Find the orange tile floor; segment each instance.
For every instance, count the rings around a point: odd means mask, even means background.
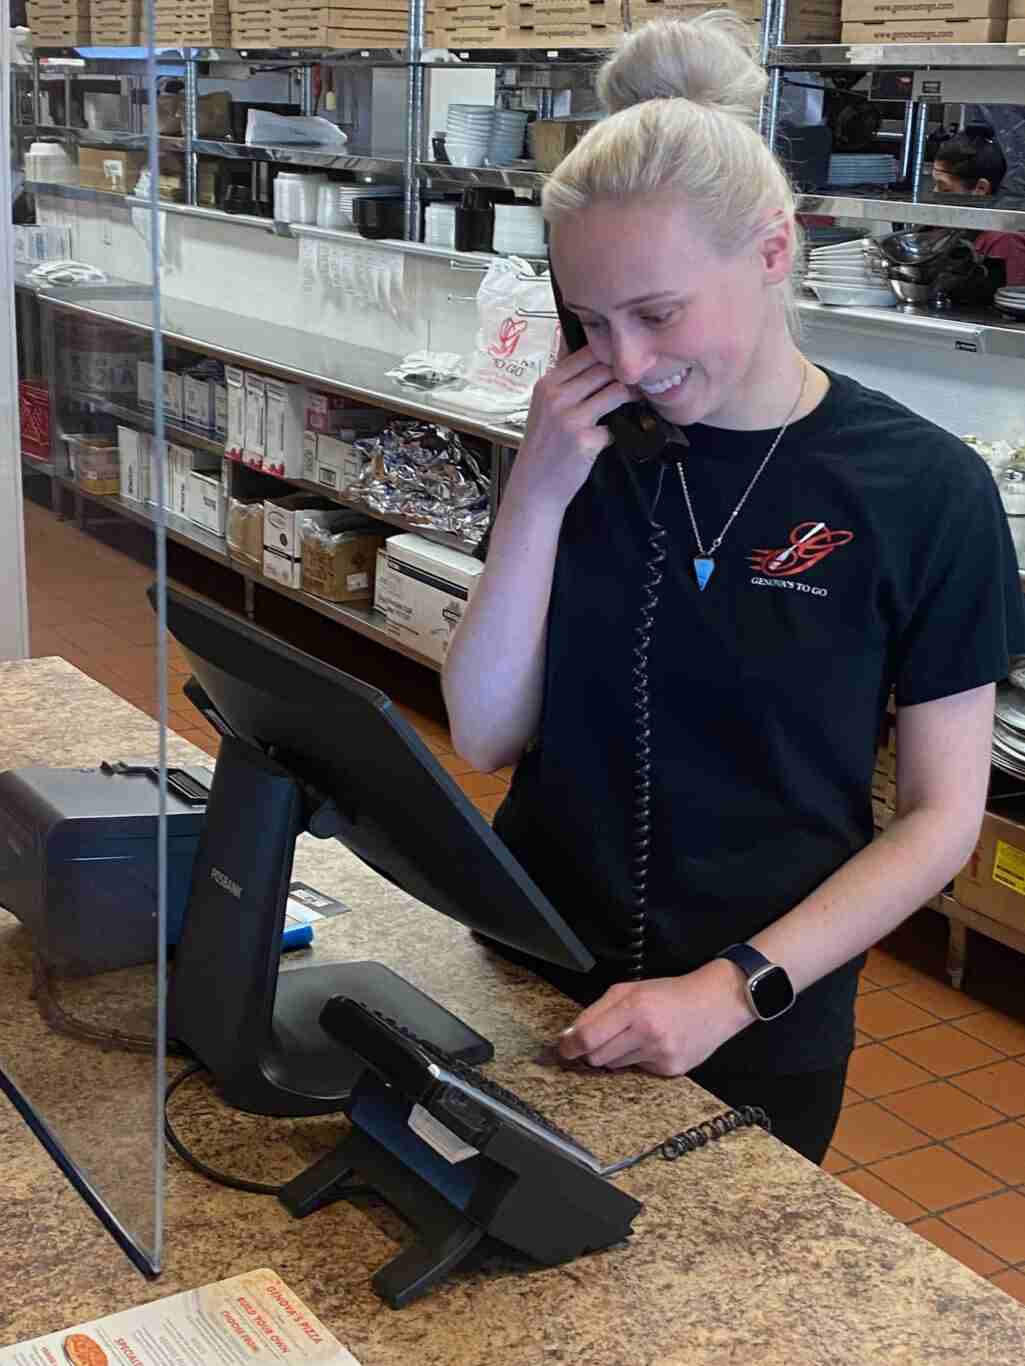
[[[951,990],[943,974],[943,921],[931,912],[921,912],[869,955],[857,1002],[858,1044],[849,1069],[847,1098],[825,1168],[862,1195],[1025,1303],[1025,994],[1021,989],[1025,964],[1017,955],[972,936],[965,992]],[[84,533],[31,500],[25,503],[33,655],[59,654],[151,714],[156,712],[155,636],[153,615],[141,594],[154,575],[146,560],[145,532],[119,524],[97,534]],[[506,790],[510,773],[480,774],[454,756],[436,677],[280,599],[264,603],[276,630],[386,689],[418,729],[428,745],[485,815],[491,817]],[[170,725],[214,755],[217,737],[180,693],[188,672],[174,643],[169,647]],[[235,586],[169,546],[170,573],[214,597],[229,595]]]

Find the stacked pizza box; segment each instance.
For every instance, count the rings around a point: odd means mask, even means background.
[[[27,0],[27,22],[36,46],[72,46],[89,43],[91,39],[90,14],[88,0]]]
[[[896,43],[976,43],[1001,42],[1008,38],[1008,0],[843,0],[842,42],[859,44]]]
[[[139,46],[145,42],[143,7],[142,0],[91,0],[91,24],[92,42],[98,46]]]
[[[787,0],[786,41],[790,43],[833,43],[841,41],[841,0]],[[693,18],[709,10],[709,5],[691,0],[630,0],[630,23],[634,30],[652,19]],[[764,0],[731,0],[730,7],[760,33],[764,14]]]
[[[409,11],[408,0],[370,0],[369,6],[360,6],[356,0],[334,0],[328,5],[311,6],[308,0],[229,0],[231,12],[231,41],[235,48],[330,48],[344,50],[364,48],[405,48],[407,40]],[[429,44],[434,38],[432,18],[428,13],[427,39]]]
[[[465,0],[442,0],[438,16],[438,41],[441,46],[476,48],[552,48],[556,47],[603,48],[614,46],[625,27],[624,0],[508,0],[504,3],[469,3]]]
[[[173,0],[154,0],[154,41],[157,46],[217,47],[229,46],[231,37],[231,23],[228,0],[182,0],[181,4]]]

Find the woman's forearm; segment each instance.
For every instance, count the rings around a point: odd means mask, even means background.
[[[900,814],[883,834],[853,857],[792,910],[749,941],[771,960],[785,967],[798,992],[879,941],[942,889],[969,859],[978,836],[979,820],[940,806],[921,805]]]
[[[485,572],[450,648],[443,672],[443,688],[455,750],[480,770],[489,771],[516,761],[537,729],[542,696],[546,627],[555,559],[562,514],[520,501],[511,483],[492,533]]]

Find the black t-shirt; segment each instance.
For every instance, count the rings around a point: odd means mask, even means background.
[[[1025,620],[1013,546],[994,482],[982,459],[952,435],[845,376],[831,375],[830,391],[816,410],[790,427],[715,555],[715,572],[701,593],[691,563],[697,550],[675,463],[637,463],[619,449],[605,452],[566,513],[559,544],[548,626],[545,686],[539,735],[520,763],[494,828],[599,960],[588,976],[530,964],[577,1000],[589,1001],[629,975],[637,756],[635,650],[651,556],[651,512],[667,533],[650,642],[650,859],[645,976],[678,975],[780,918],[872,839],[871,779],[881,722],[891,688],[900,707],[948,696],[1007,676],[1010,654],[1025,653]],[[853,1002],[860,958],[809,987],[788,1014],[769,1024],[755,1023],[720,1049],[711,1061],[731,1070],[785,1073],[828,1067],[843,1060],[853,1043]],[[698,424],[687,429],[689,449],[679,448],[703,545],[719,535],[776,433],[727,431]]]

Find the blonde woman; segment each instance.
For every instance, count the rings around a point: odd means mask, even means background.
[[[994,685],[1025,645],[1022,599],[1008,529],[987,467],[960,441],[886,397],[808,362],[794,336],[790,287],[799,242],[789,184],[754,126],[764,80],[740,20],[720,12],[690,22],[660,21],[632,34],[602,72],[600,91],[611,113],[565,158],[544,189],[554,274],[587,339],[538,383],[521,449],[491,537],[484,577],[448,657],[443,684],[457,750],[482,770],[518,764],[494,828],[593,951],[598,965],[586,977],[535,966],[585,1007],[559,1041],[561,1055],[602,1067],[691,1075],[731,1105],[764,1105],[780,1139],[820,1162],[835,1128],[851,1046],[856,979],[865,951],[946,884],[970,856],[980,825],[989,771]],[[899,813],[886,833],[873,841],[871,784],[876,744],[891,689],[897,702]],[[671,444],[664,459],[638,464],[629,436],[613,438],[603,418],[636,399],[648,401]]]

